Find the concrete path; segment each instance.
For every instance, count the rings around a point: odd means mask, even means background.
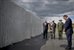
[[[49,38],[45,45],[42,46],[40,50],[65,50],[66,45],[67,47],[67,42],[65,34],[63,34],[63,40],[58,40],[58,34],[56,34],[56,39],[54,40],[55,39],[52,40]],[[72,50],[74,50],[74,36],[73,34],[73,38],[72,42],[73,40],[72,46]]]
[[[65,34],[63,34],[63,40],[58,40],[58,34],[56,33],[56,39],[55,40],[54,39],[52,40],[49,38],[49,35],[48,35],[48,40],[43,39],[42,35],[37,36],[30,39],[25,40],[20,42],[21,42],[15,43],[13,45],[9,45],[9,46],[0,49],[0,50],[65,50],[65,48],[67,44],[66,37]],[[74,50],[74,35],[73,35],[73,40],[72,40],[73,42],[72,45],[73,45],[73,49],[72,50]],[[50,33],[49,33],[50,34]]]

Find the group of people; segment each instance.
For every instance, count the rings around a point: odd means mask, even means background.
[[[59,38],[57,39],[62,39],[63,31],[65,32],[67,39],[68,44],[66,48],[67,50],[71,50],[72,48],[72,37],[73,31],[72,24],[72,20],[66,15],[64,15],[63,18],[65,21],[65,23],[62,22],[62,20],[59,20],[58,24],[55,23],[55,21],[52,21],[52,23],[48,23],[46,20],[43,24],[43,38],[46,39],[48,38],[48,33],[50,33],[51,37],[51,39],[55,39],[56,27],[58,31],[58,34]]]
[[[64,26],[63,28],[64,25],[62,21],[63,20],[59,20],[58,24],[57,24],[53,21],[50,23],[49,24],[46,20],[43,24],[43,38],[46,39],[47,39],[48,33],[50,33],[51,39],[55,39],[56,27],[59,28],[58,29],[58,33],[59,39],[62,39],[63,30]],[[56,25],[57,25],[57,26],[56,26]]]

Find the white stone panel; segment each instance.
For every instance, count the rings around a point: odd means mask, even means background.
[[[42,30],[42,22],[40,18],[35,16],[35,15],[30,12],[27,11],[23,8],[19,6],[12,2],[10,1],[12,0],[0,0],[1,1],[0,4],[1,4],[0,11],[0,47],[3,47],[11,44],[14,43],[21,41],[25,39],[29,39],[30,38],[41,34]]]

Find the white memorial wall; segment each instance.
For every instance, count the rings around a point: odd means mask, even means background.
[[[42,20],[38,17],[36,16],[32,13],[27,11],[23,8],[17,5],[10,0],[0,0],[0,48],[3,47],[4,47],[11,44],[22,41],[22,40],[29,39],[32,37],[34,37],[41,34],[42,32]]]

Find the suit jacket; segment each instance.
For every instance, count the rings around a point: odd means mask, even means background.
[[[44,30],[48,30],[48,23],[43,23],[43,26]]]
[[[46,23],[45,28],[45,30],[48,30],[48,23]]]
[[[65,23],[64,28],[65,28],[65,32],[68,34],[72,34],[73,32],[72,24],[72,20],[69,18],[68,18]]]

